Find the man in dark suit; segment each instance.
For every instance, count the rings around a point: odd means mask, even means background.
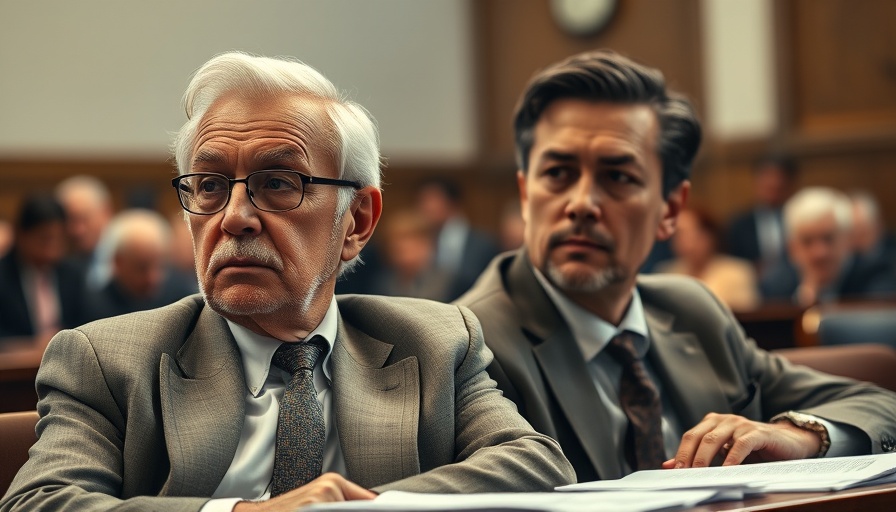
[[[437,271],[448,276],[450,281],[446,296],[446,300],[453,300],[469,289],[481,272],[485,269],[489,262],[499,251],[497,243],[494,238],[485,233],[470,226],[463,214],[462,193],[460,187],[452,180],[441,177],[432,177],[420,183],[417,188],[417,207],[423,217],[431,224],[435,234],[435,267]]]
[[[43,338],[44,342],[61,328],[71,328],[82,322],[82,310],[83,280],[78,268],[64,260],[66,248],[65,227],[65,213],[62,206],[51,196],[39,195],[26,198],[21,207],[15,227],[14,245],[11,251],[0,260],[0,347],[14,338],[25,339]]]
[[[695,280],[678,276],[636,275],[655,240],[669,239],[688,194],[690,165],[700,143],[700,127],[690,103],[665,88],[662,73],[611,52],[598,51],[577,55],[544,69],[531,80],[516,108],[517,179],[526,227],[524,248],[497,257],[472,289],[457,301],[475,311],[496,358],[488,372],[536,429],[558,439],[581,480],[617,478],[635,469],[709,466],[714,461],[735,465],[744,461],[794,459],[828,455],[879,452],[896,448],[896,395],[865,384],[820,374],[758,349],[745,335],[729,310]]]
[[[188,119],[174,142],[179,174],[173,181],[192,234],[202,295],[191,296],[164,308],[97,321],[59,334],[49,345],[37,378],[39,423],[37,443],[0,504],[0,510],[294,510],[311,502],[368,499],[388,489],[428,492],[535,491],[573,482],[573,471],[554,440],[533,431],[484,371],[491,359],[474,316],[468,309],[421,300],[355,296],[334,298],[335,277],[351,264],[373,233],[382,209],[378,141],[373,119],[318,72],[299,62],[229,53],[213,58],[196,72],[185,95]]]
[[[86,298],[85,311],[86,321],[104,318],[161,307],[197,292],[195,280],[174,271],[170,264],[172,249],[172,230],[167,220],[155,211],[137,208],[121,211],[110,221],[100,243],[109,253],[111,272],[108,283],[98,290],[89,290]]]
[[[787,245],[782,210],[784,204],[793,192],[798,172],[796,161],[789,156],[777,154],[770,154],[759,159],[753,166],[754,190],[754,205],[748,210],[735,215],[728,226],[725,250],[733,256],[753,262],[760,276],[765,275],[768,271],[787,259]]]

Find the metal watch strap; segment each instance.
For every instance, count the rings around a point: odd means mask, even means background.
[[[819,458],[824,457],[830,447],[830,436],[825,426],[812,416],[806,414],[793,411],[789,411],[775,416],[770,420],[770,424],[783,420],[787,420],[794,425],[799,428],[817,433],[821,441],[820,451],[814,457]]]

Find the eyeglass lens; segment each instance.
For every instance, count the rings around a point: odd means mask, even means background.
[[[249,175],[247,184],[251,201],[259,209],[269,211],[284,211],[296,208],[303,200],[303,183],[299,174],[287,171],[263,171]],[[185,208],[196,213],[214,213],[224,208],[228,202],[231,180],[223,176],[210,174],[183,177],[179,184],[178,190]]]

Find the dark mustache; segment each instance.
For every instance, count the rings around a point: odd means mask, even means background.
[[[553,233],[549,238],[548,243],[551,249],[563,243],[573,236],[585,239],[611,252],[616,249],[614,241],[605,235],[587,227],[575,226],[574,227]]]

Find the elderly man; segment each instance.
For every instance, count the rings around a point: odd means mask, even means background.
[[[573,480],[573,472],[554,441],[531,430],[484,372],[491,359],[475,317],[467,309],[419,300],[364,297],[333,298],[334,282],[370,239],[381,213],[377,135],[371,117],[358,105],[343,99],[329,81],[305,64],[232,53],[213,58],[197,71],[184,97],[189,118],[174,142],[180,176],[173,180],[192,233],[202,293],[161,309],[97,322],[60,334],[50,345],[38,376],[39,439],[0,507],[4,510],[62,509],[209,510],[292,510],[308,502],[371,498],[388,489],[441,492],[542,491]]]
[[[729,465],[751,460],[780,460],[839,454],[879,452],[896,445],[896,396],[878,388],[789,365],[785,360],[760,350],[744,334],[729,310],[699,283],[688,277],[636,274],[655,240],[669,239],[689,191],[689,168],[700,142],[700,127],[690,103],[666,90],[662,74],[612,52],[600,51],[573,56],[540,72],[529,83],[516,109],[517,179],[526,227],[523,249],[497,257],[470,292],[457,301],[476,312],[496,359],[488,371],[536,429],[558,439],[581,480],[612,479],[638,469],[709,466],[714,460]]]
[[[888,264],[864,264],[854,253],[851,243],[853,211],[849,197],[836,190],[825,187],[810,187],[800,191],[785,204],[784,213],[790,262],[784,262],[772,270],[762,282],[763,293],[766,298],[791,301],[803,306],[834,300],[878,297],[896,293],[896,282]]]
[[[100,244],[110,252],[112,274],[109,281],[102,289],[89,291],[85,303],[85,320],[94,320],[164,306],[196,292],[195,283],[181,275],[173,273],[170,264],[172,240],[172,230],[167,220],[155,211],[142,209],[127,209],[116,215],[108,225]]]
[[[72,260],[82,266],[88,288],[92,290],[99,289],[108,282],[111,272],[108,250],[100,246],[100,240],[113,215],[113,207],[109,191],[105,184],[96,177],[85,175],[76,175],[62,181],[56,186],[55,194],[64,207],[67,215],[66,227],[72,250]]]

